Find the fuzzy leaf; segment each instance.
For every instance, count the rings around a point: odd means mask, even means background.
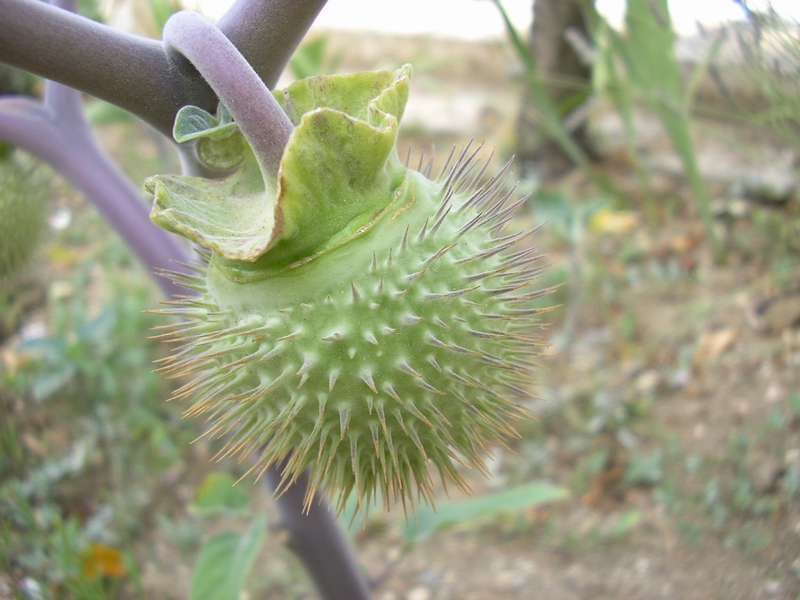
[[[221,105],[219,118],[196,106],[185,106],[177,113],[172,135],[178,143],[184,143],[195,139],[209,137],[224,137],[237,130],[237,125],[233,123],[227,110]]]

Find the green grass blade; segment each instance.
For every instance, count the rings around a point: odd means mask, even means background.
[[[618,199],[623,197],[622,193],[609,177],[595,168],[582,148],[570,135],[561,122],[561,117],[559,109],[551,100],[545,87],[543,79],[526,44],[515,27],[500,0],[493,0],[503,20],[506,31],[514,50],[523,63],[525,70],[525,83],[536,105],[542,124],[548,135],[554,139],[573,163],[587,174],[602,191],[611,195]]]
[[[709,194],[698,167],[691,138],[689,100],[683,89],[679,65],[674,53],[675,34],[672,29],[667,0],[628,0],[625,19],[627,32],[623,42],[619,47],[632,82],[659,117],[682,161],[687,179],[691,187],[702,218],[708,239],[717,262],[724,263],[724,251],[715,232]]]

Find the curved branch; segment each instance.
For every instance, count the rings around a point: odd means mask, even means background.
[[[316,494],[307,514],[302,512],[306,489],[309,484],[308,473],[305,472],[275,500],[283,523],[290,535],[289,544],[301,559],[321,598],[325,600],[369,600],[371,596],[365,579],[361,576],[356,558],[342,529],[337,525],[326,501]],[[273,465],[265,473],[266,482],[271,492],[280,489],[282,480],[281,465]]]
[[[253,67],[268,87],[273,89],[293,53],[325,4],[326,0],[239,0],[219,19],[217,26],[236,47]]]
[[[213,112],[217,102],[215,95],[201,77],[183,77],[169,60],[159,42],[128,34],[60,9],[33,0],[0,0],[0,61],[72,87],[116,105],[136,115],[170,138],[175,115],[182,106],[192,104]]]
[[[80,191],[86,195],[121,235],[146,268],[155,276],[160,269],[179,269],[175,262],[188,262],[187,254],[176,238],[153,224],[149,218],[149,210],[139,193],[95,141],[82,113],[70,109],[79,104],[79,95],[77,91],[53,83],[48,85],[48,94],[55,92],[57,96],[54,109],[32,99],[19,97],[0,99],[0,138],[26,150],[52,165]],[[169,279],[158,276],[156,280],[164,293],[171,297],[185,292]]]
[[[171,16],[164,27],[164,42],[167,52],[175,51],[187,58],[208,82],[228,109],[250,145],[260,165],[263,174],[275,183],[283,151],[293,130],[293,126],[272,94],[255,71],[236,48],[217,27],[200,15],[189,11],[181,11]]]
[[[159,42],[119,31],[66,11],[32,0],[0,0],[0,61],[72,87],[121,107],[137,116],[171,139],[172,128],[177,110],[191,104],[213,113],[218,102],[212,90],[198,74],[180,72],[168,58]],[[273,87],[290,57],[326,0],[239,0],[220,21],[220,28],[242,53],[269,87]]]

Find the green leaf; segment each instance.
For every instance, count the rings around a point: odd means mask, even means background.
[[[218,514],[242,511],[248,506],[250,498],[240,487],[235,486],[236,480],[231,476],[225,473],[210,473],[204,479],[197,491],[194,499],[188,509],[196,514],[207,516]]]
[[[222,138],[237,130],[237,125],[230,120],[229,113],[221,106],[219,118],[196,106],[185,106],[177,113],[172,135],[178,143],[182,143],[201,138]],[[227,120],[224,115],[228,115]]]
[[[193,575],[190,596],[190,600],[239,600],[248,575],[265,538],[266,530],[266,519],[262,513],[245,533],[228,532],[217,535],[208,540],[201,550]]]
[[[404,535],[408,541],[415,543],[423,540],[435,532],[450,526],[483,517],[516,511],[566,499],[570,494],[568,489],[547,483],[538,482],[519,486],[499,492],[442,505],[436,510],[430,507],[421,507],[416,514],[416,520],[409,520],[403,528]]]

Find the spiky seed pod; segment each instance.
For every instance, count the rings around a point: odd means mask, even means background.
[[[33,164],[19,156],[12,155],[0,162],[0,281],[8,278],[20,269],[29,259],[39,242],[46,220],[47,201],[50,195],[50,184],[37,165]]]
[[[368,508],[378,490],[385,504],[433,500],[432,464],[443,481],[465,486],[456,462],[484,470],[483,457],[488,445],[515,435],[511,423],[525,412],[512,399],[529,395],[530,365],[540,346],[538,312],[529,305],[548,291],[534,289],[542,255],[526,243],[531,231],[508,234],[502,230],[521,201],[503,194],[508,167],[477,188],[483,174],[474,152],[463,151],[435,182],[399,163],[394,148],[397,125],[405,104],[410,68],[399,71],[317,78],[296,83],[279,97],[296,127],[283,159],[276,204],[266,227],[249,213],[244,222],[213,214],[223,199],[205,195],[210,184],[228,194],[237,184],[162,177],[148,183],[156,198],[154,219],[168,228],[185,233],[214,250],[192,276],[176,276],[180,283],[200,294],[174,302],[165,312],[183,318],[163,336],[181,343],[162,368],[170,376],[198,375],[173,396],[195,401],[188,414],[206,417],[211,424],[208,435],[228,438],[221,456],[258,456],[253,471],[259,474],[272,464],[283,464],[283,488],[308,468],[310,475],[307,504],[317,488],[336,493],[340,510],[352,490]],[[242,194],[252,206],[255,193],[251,187]],[[243,248],[260,248],[243,260]],[[254,167],[246,156],[241,171]]]

